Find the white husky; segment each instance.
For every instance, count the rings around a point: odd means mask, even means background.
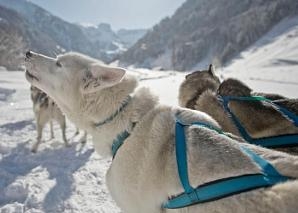
[[[106,66],[96,60],[79,54],[71,53],[59,56],[55,59],[31,52],[26,52],[26,78],[31,83],[49,94],[73,122],[79,127],[88,130],[93,137],[93,142],[97,152],[102,156],[111,157],[112,153],[111,149],[113,141],[121,132],[126,131],[130,134],[118,151],[107,173],[107,184],[112,196],[124,213],[154,213],[169,212],[212,213],[216,212],[229,213],[233,212],[242,213],[286,213],[296,213],[298,208],[298,180],[293,180],[267,188],[260,188],[214,201],[195,205],[186,208],[170,210],[161,207],[169,198],[184,192],[178,176],[175,153],[175,122],[176,118],[185,123],[199,121],[214,126],[218,126],[214,120],[206,114],[188,109],[160,105],[156,96],[152,95],[148,89],[142,88],[136,90],[137,82],[135,77],[126,73],[124,69]],[[240,144],[207,128],[194,126],[185,128],[187,138],[188,170],[190,183],[194,187],[215,180],[235,176],[261,172],[259,167],[240,149]],[[295,178],[298,178],[298,158],[284,153],[244,144],[273,164],[281,174]]]

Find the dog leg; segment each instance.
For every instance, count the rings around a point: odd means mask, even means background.
[[[75,136],[79,134],[79,128],[76,128]]]
[[[39,145],[41,141],[43,128],[44,126],[44,124],[40,123],[40,120],[41,119],[37,118],[37,140],[35,144],[34,143],[31,149],[32,152],[35,153],[36,153]]]
[[[54,139],[54,135],[53,126],[53,122],[51,119],[50,124],[51,138],[52,139]]]
[[[65,144],[66,147],[69,147],[70,145],[67,140],[66,137],[66,121],[64,115],[62,119],[61,117],[59,120],[60,128],[61,126],[63,140]]]
[[[80,138],[79,143],[82,143],[80,144],[85,145],[87,141],[87,133],[88,132],[84,131],[84,135]]]

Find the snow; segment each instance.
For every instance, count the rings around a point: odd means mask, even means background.
[[[23,72],[7,72],[1,68],[0,73],[0,167],[0,212],[6,213],[75,212],[88,212],[119,213],[120,211],[112,199],[106,187],[104,176],[111,160],[104,159],[94,152],[90,138],[88,138],[88,142],[84,148],[78,142],[81,136],[74,136],[75,127],[68,121],[67,136],[72,146],[66,149],[61,139],[60,126],[54,125],[56,139],[50,140],[49,127],[44,130],[44,141],[40,146],[38,153],[32,154],[29,149],[36,138],[35,124],[30,97],[29,85],[26,81]],[[298,65],[297,61],[298,55],[298,18],[292,18],[284,21],[270,32],[253,46],[243,53],[228,66],[218,71],[218,74],[225,78],[230,77],[235,77],[244,81],[256,91],[275,92],[297,98],[298,84]],[[139,77],[141,85],[150,87],[153,92],[159,95],[162,103],[172,105],[177,105],[178,89],[186,74],[173,71],[155,71],[143,69],[132,69],[134,73]]]
[[[232,77],[240,79],[247,83],[249,86],[258,91],[279,93],[293,98],[297,98],[298,80],[298,17],[292,17],[294,18],[285,19],[277,25],[269,32],[259,40],[250,48],[249,48],[241,54],[229,65],[219,72],[226,78],[228,77]]]
[[[116,41],[114,41],[111,43],[117,47],[115,50],[107,50],[106,53],[109,54],[113,55],[114,54],[121,53],[127,50],[128,49],[123,46],[125,45],[121,43]]]
[[[79,25],[86,28],[92,27],[93,28],[98,28],[98,26],[94,24],[90,23],[83,22],[79,23],[76,23]]]
[[[58,45],[56,45],[56,49],[61,51],[63,53],[67,51],[62,47]]]
[[[133,72],[138,75],[139,75],[140,85],[143,86],[149,87],[153,93],[157,94],[160,98],[160,102],[163,104],[172,105],[178,105],[178,98],[177,100],[179,86],[182,82],[184,79],[185,73],[181,73],[174,71],[156,71],[144,69],[134,69]]]
[[[44,130],[44,142],[41,146],[37,154],[31,154],[30,149],[32,144],[35,140],[36,135],[35,124],[30,97],[29,85],[25,80],[23,72],[14,72],[0,71],[0,97],[5,97],[0,100],[0,133],[1,137],[0,148],[0,212],[11,213],[22,212],[110,212],[115,213],[119,211],[106,189],[104,175],[110,163],[108,160],[100,158],[94,151],[90,141],[83,149],[79,143],[80,136],[74,136],[75,127],[68,121],[67,136],[72,145],[70,148],[65,148],[61,139],[61,133],[58,125],[54,126],[56,139],[50,140],[49,128]]]

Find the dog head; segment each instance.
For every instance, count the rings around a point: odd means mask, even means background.
[[[199,97],[202,93],[208,90],[216,91],[220,83],[220,82],[219,78],[215,75],[212,64],[210,65],[208,69],[209,70],[197,71],[196,71],[190,74],[186,75],[185,79],[182,83],[179,90],[179,103],[182,107],[186,107],[194,109],[195,102]]]
[[[25,64],[26,68],[26,79],[34,86],[47,93],[59,106],[64,112],[75,113],[72,109],[81,104],[82,98],[91,94],[99,92],[108,88],[112,87],[120,82],[124,76],[126,72],[123,68],[109,67],[97,60],[86,56],[75,53],[69,53],[53,58],[29,51],[26,54]]]
[[[220,95],[225,96],[250,96],[252,90],[246,85],[240,81],[239,80],[230,78],[222,82],[218,89],[217,93]]]

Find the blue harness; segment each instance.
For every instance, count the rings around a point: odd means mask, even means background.
[[[240,147],[244,153],[248,155],[261,169],[261,173],[257,174],[250,174],[226,178],[206,183],[195,188],[190,185],[188,177],[187,156],[186,140],[185,135],[184,127],[191,126],[188,124],[184,124],[177,120],[175,129],[176,133],[176,157],[180,181],[185,192],[167,201],[162,207],[168,209],[172,209],[181,208],[201,203],[212,201],[243,192],[259,188],[268,187],[284,182],[291,179],[290,177],[286,177],[282,175],[267,161],[246,147],[240,144]],[[213,130],[223,135],[223,131],[214,127],[204,123],[197,122],[190,124]]]
[[[237,117],[231,110],[229,106],[229,102],[232,101],[247,101],[245,102],[251,101],[249,102],[256,101],[263,101],[270,104],[278,110],[282,115],[286,117],[297,127],[298,127],[298,116],[291,112],[287,109],[274,103],[270,100],[266,98],[259,96],[240,97],[234,96],[219,96],[219,100],[223,103],[223,106],[225,110],[231,117],[238,130],[243,138],[248,142],[252,144],[258,145],[269,148],[278,148],[285,147],[298,146],[298,134],[289,134],[274,136],[259,138],[252,138],[245,129],[245,128]]]
[[[217,133],[225,135],[223,131],[205,123],[197,122],[190,124],[184,124],[177,120],[175,129],[176,133],[176,159],[178,168],[179,178],[185,192],[169,200],[161,206],[162,208],[171,209],[181,208],[201,203],[208,202],[243,192],[259,188],[274,186],[275,184],[284,182],[292,179],[292,178],[281,175],[270,163],[243,145],[239,145],[242,150],[261,168],[261,172],[257,174],[250,174],[226,178],[206,183],[195,188],[190,185],[188,177],[187,156],[186,140],[184,128],[193,125],[206,128],[217,132]],[[126,129],[122,133],[118,134],[116,138],[113,140],[113,144],[111,150],[114,158],[118,150],[130,134]],[[128,104],[131,98],[130,96],[127,101],[111,116],[105,120],[94,125],[97,127],[101,126],[113,120]]]

